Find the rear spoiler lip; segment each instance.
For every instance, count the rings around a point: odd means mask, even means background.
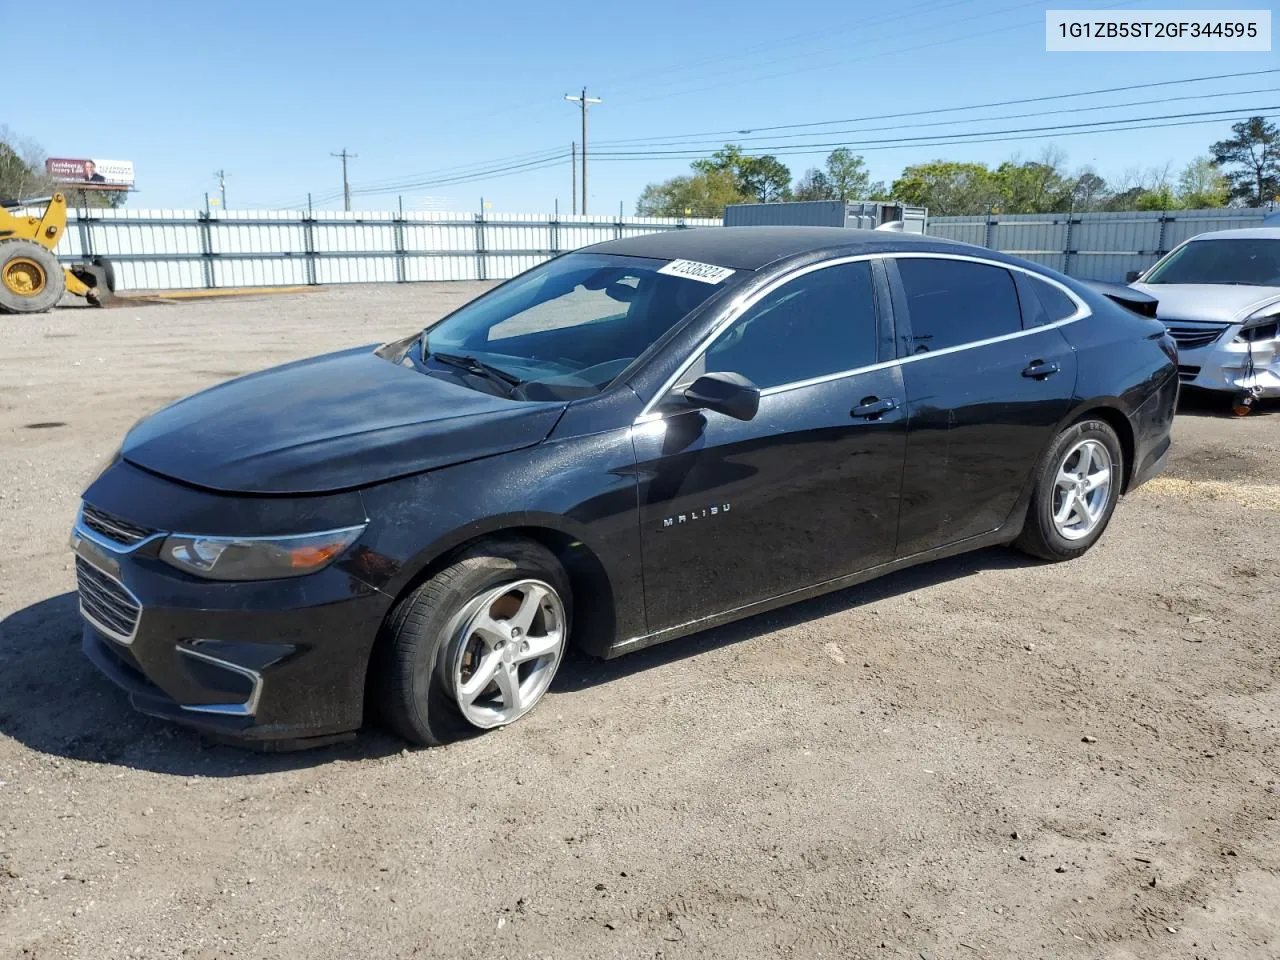
[[[1107,297],[1121,306],[1131,311],[1153,319],[1157,318],[1158,299],[1146,293],[1121,284],[1108,283],[1099,281],[1082,281],[1089,287]]]

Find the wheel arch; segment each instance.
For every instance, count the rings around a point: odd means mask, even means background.
[[[1099,419],[1111,426],[1120,442],[1123,461],[1123,471],[1120,493],[1127,493],[1135,468],[1136,444],[1136,431],[1125,406],[1119,398],[1109,397],[1092,399],[1082,403],[1065,418],[1054,435],[1054,439],[1066,428],[1087,419]]]
[[[573,597],[570,611],[574,644],[591,655],[600,656],[611,647],[616,630],[617,608],[614,582],[605,563],[574,525],[561,516],[525,513],[491,520],[481,525],[472,524],[441,537],[403,566],[397,575],[382,588],[394,598],[388,612],[426,580],[453,562],[460,554],[485,541],[507,538],[524,538],[540,544],[553,554],[568,576]]]

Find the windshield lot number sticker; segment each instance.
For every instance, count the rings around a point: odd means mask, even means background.
[[[718,284],[734,273],[733,269],[723,267],[711,264],[694,261],[678,259],[672,261],[661,268],[656,272],[663,274],[687,278],[710,284]]]

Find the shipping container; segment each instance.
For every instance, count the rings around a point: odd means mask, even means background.
[[[904,232],[924,233],[927,222],[927,209],[890,202],[870,201],[847,201],[831,200],[741,204],[730,205],[725,208],[724,226],[776,226],[780,225],[829,226],[848,228],[874,229],[887,223],[902,221]]]

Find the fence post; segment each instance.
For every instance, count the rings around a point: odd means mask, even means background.
[[[92,237],[92,231],[90,227],[90,221],[87,216],[88,208],[80,208],[76,210],[77,228],[79,236],[82,256],[90,259],[94,256]]]
[[[485,221],[483,209],[475,217],[475,249],[478,280],[486,280],[485,229]]]
[[[396,283],[406,283],[406,264],[404,234],[404,219],[402,203],[398,214],[393,214],[393,227],[395,251]]]
[[[1073,230],[1073,226],[1077,222],[1073,215],[1073,211],[1069,211],[1066,223],[1066,229],[1064,243],[1065,248],[1064,252],[1063,273],[1071,277],[1071,259],[1073,252],[1072,246]]]
[[[993,217],[992,209],[989,207],[987,213],[984,246],[989,249],[994,249],[994,237],[996,222]]]
[[[552,219],[548,221],[548,248],[552,255],[556,255],[560,252],[559,239],[558,200],[557,202],[557,210]]]
[[[305,261],[306,281],[307,285],[317,285],[318,281],[317,276],[316,254],[313,227],[314,222],[312,210],[308,210],[302,213],[301,222],[303,230]]]
[[[202,270],[205,288],[212,289],[216,286],[215,281],[212,262],[213,256],[211,234],[211,213],[207,210],[198,212],[198,230],[201,244]]]
[[[1158,260],[1167,253],[1166,246],[1167,223],[1175,219],[1168,216],[1167,211],[1162,210],[1159,220],[1159,231],[1156,260]]]

